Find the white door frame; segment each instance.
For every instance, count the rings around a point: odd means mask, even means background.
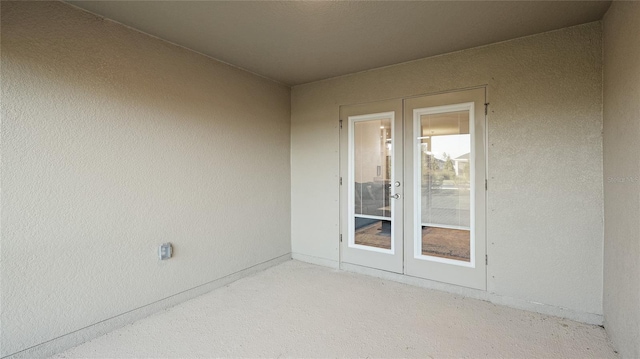
[[[392,157],[391,162],[391,185],[396,181],[403,182],[403,168],[402,145],[403,131],[402,100],[398,99],[365,104],[353,105],[340,107],[341,132],[340,137],[340,176],[341,181],[340,192],[340,263],[348,263],[398,273],[403,273],[403,258],[404,254],[403,239],[403,213],[404,209],[402,187],[391,187],[392,191],[399,194],[399,200],[390,200],[391,210],[391,249],[386,249],[356,244],[354,236],[355,231],[354,216],[354,176],[353,155],[354,151],[353,142],[353,127],[356,122],[385,118],[391,118]],[[357,215],[363,219],[368,216]]]
[[[391,119],[391,127],[392,139],[395,134],[395,126],[394,124],[396,116],[394,111],[387,112],[352,116],[347,116],[348,126],[347,134],[348,138],[348,170],[346,182],[348,187],[346,192],[350,194],[355,192],[355,176],[354,155],[355,151],[354,146],[354,127],[357,122],[381,119]],[[348,248],[354,248],[366,251],[371,251],[389,254],[393,255],[396,250],[396,244],[394,240],[396,235],[394,230],[391,230],[391,238],[390,249],[361,245],[355,243],[355,225],[354,221],[348,220],[347,224],[348,228],[347,236],[348,238],[347,244]],[[387,217],[382,217],[369,215],[355,214],[355,200],[354,196],[349,195],[348,200],[347,215],[349,219],[354,217],[383,220],[387,220]],[[390,201],[391,207],[391,214],[390,218],[392,223],[395,223],[397,218],[396,211],[398,205],[398,201]],[[394,183],[396,175],[393,169],[391,173],[390,183]]]
[[[437,114],[467,110],[470,114],[470,119],[469,123],[470,131],[471,148],[473,149],[476,141],[475,136],[474,115],[474,102],[463,103],[416,109],[412,111],[412,128],[414,134],[419,132],[420,122],[420,116],[425,115]],[[414,225],[413,238],[413,244],[414,248],[413,257],[417,259],[475,268],[476,256],[471,254],[469,263],[462,261],[432,256],[423,255],[420,251],[421,231],[420,226]],[[475,158],[476,160],[476,151],[471,151],[470,162],[471,185],[470,192],[471,201],[470,208],[470,227],[475,229],[475,216],[476,212],[475,203],[475,193],[477,189],[475,185],[476,169]],[[413,190],[416,191],[420,182],[420,171],[415,170],[420,164],[418,141],[416,136],[412,136],[413,160],[413,164],[412,168],[414,185]],[[414,224],[422,222],[421,216],[421,196],[415,196],[413,210],[407,213],[413,213],[414,219]],[[470,236],[470,252],[475,254],[475,244],[476,240],[475,231],[471,231]],[[459,229],[452,226],[446,226],[438,225],[443,228]]]

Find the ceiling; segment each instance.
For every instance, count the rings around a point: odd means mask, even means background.
[[[403,2],[389,1],[379,2],[259,1],[67,1],[89,11],[266,77],[291,86],[483,45],[598,20],[602,18],[611,1],[425,1]]]

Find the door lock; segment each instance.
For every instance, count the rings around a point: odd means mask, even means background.
[[[391,197],[389,198],[398,199],[400,198],[400,195],[397,193],[389,196]]]

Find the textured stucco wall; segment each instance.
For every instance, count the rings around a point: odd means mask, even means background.
[[[490,107],[488,122],[488,162],[489,184],[487,217],[488,277],[488,291],[499,295],[598,315],[602,314],[602,262],[603,218],[602,177],[602,79],[601,26],[598,22],[342,77],[294,87],[292,91],[292,253],[294,257],[328,265],[335,265],[339,259],[339,186],[339,131],[338,127],[339,105],[359,103],[457,89],[487,84]]]
[[[604,307],[605,327],[621,355],[626,358],[640,358],[640,3],[615,1],[604,18],[603,36],[604,46],[604,132],[603,140],[604,158],[604,205],[605,217],[604,252]]]
[[[5,356],[290,252],[290,90],[283,86],[57,2],[2,2],[1,16],[2,48],[2,175],[1,282],[2,320],[1,356]],[[175,257],[167,262],[157,261],[157,244],[168,241],[174,243]]]

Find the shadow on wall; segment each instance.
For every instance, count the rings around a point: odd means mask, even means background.
[[[258,78],[254,75],[120,25],[92,14],[80,11],[60,2],[26,2],[14,7],[10,2],[2,4],[2,66],[19,67],[34,79],[32,86],[45,89],[51,100],[72,102],[80,109],[106,105],[114,110],[110,121],[120,121],[126,126],[141,108],[159,115],[145,120],[170,125],[176,121],[190,121],[199,126],[212,126],[220,136],[217,140],[225,141],[229,135],[240,135],[258,126],[259,132],[267,134],[288,129],[288,123],[273,131],[273,124],[246,123],[228,118],[230,113],[261,117],[264,108],[271,108],[275,98],[264,97],[264,90],[277,87],[281,95],[289,92],[289,88]],[[38,18],[44,14],[50,14],[61,25],[53,29],[46,25],[53,20]],[[11,82],[13,71],[2,74]],[[241,103],[236,99],[245,97],[247,103]],[[129,111],[122,114],[118,108],[125,108]],[[42,11],[43,6],[50,9]]]

